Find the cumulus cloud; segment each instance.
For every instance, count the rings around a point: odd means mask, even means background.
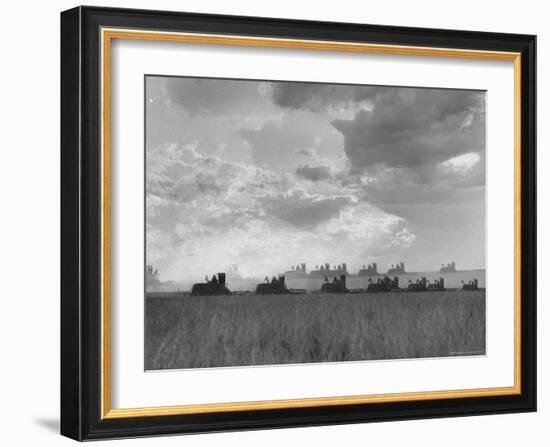
[[[343,145],[348,171],[337,174],[343,184],[361,186],[370,200],[382,200],[378,203],[381,207],[390,202],[424,201],[439,197],[449,200],[461,199],[459,189],[482,186],[485,182],[485,93],[480,91],[369,86],[350,86],[323,84],[293,84],[280,83],[272,89],[273,99],[277,104],[290,110],[328,111],[344,107],[351,115],[344,119],[335,119],[330,122],[343,138]],[[314,180],[319,172],[306,170],[296,173]],[[358,183],[356,174],[364,177]]]
[[[449,159],[467,153],[485,151],[485,127],[484,94],[479,92],[426,89],[394,89],[388,90],[377,97],[371,111],[361,110],[352,120],[335,120],[332,125],[344,135],[346,153],[353,167],[360,168],[382,164],[393,167],[416,167],[426,165],[435,165]]]
[[[362,262],[363,250],[356,250],[359,241],[362,248],[380,246],[380,240],[399,240],[400,223],[403,219],[388,214],[374,206],[358,202],[352,191],[335,184],[318,189],[310,182],[291,175],[255,166],[223,161],[219,158],[200,154],[194,145],[163,145],[148,151],[147,200],[147,261],[160,266],[163,277],[185,280],[202,278],[206,273],[233,263],[239,264],[241,273],[252,275],[273,274],[288,268],[288,262],[297,258],[312,261],[326,258],[328,252],[357,265]],[[408,243],[405,239],[401,239],[402,246]]]
[[[161,279],[195,280],[236,263],[244,276],[259,276],[283,271],[296,261],[312,263],[330,260],[346,261],[351,268],[376,260],[382,265],[403,260],[419,268],[441,264],[449,255],[461,265],[484,266],[485,104],[483,92],[366,86],[178,78],[148,78],[146,117],[146,214],[147,261],[160,269]],[[460,237],[467,225],[469,233],[480,234],[470,242]]]

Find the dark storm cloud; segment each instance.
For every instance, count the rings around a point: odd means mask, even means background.
[[[436,164],[465,153],[485,151],[485,128],[484,93],[468,91],[460,91],[395,88],[388,89],[382,94],[378,95],[371,111],[360,110],[352,120],[333,120],[334,127],[341,132],[345,140],[345,151],[353,168],[362,168],[381,164],[394,167],[414,167]]]
[[[476,91],[390,87],[296,83],[274,83],[272,87],[272,98],[277,105],[292,110],[326,111],[337,107],[355,106],[357,111],[352,119],[338,119],[332,121],[332,126],[344,137],[344,149],[352,172],[386,166],[411,170],[408,175],[415,178],[415,185],[420,186],[424,185],[435,186],[445,179],[448,187],[464,187],[481,185],[485,182],[484,169],[485,133],[485,93]],[[468,153],[478,153],[481,160],[471,171],[458,173],[446,171],[439,165],[450,159]],[[295,172],[303,177],[315,176],[315,172]]]
[[[318,181],[327,179],[331,177],[331,172],[329,167],[325,166],[313,166],[305,165],[297,168],[296,171],[296,175],[311,181]]]
[[[349,85],[339,85],[306,83],[273,83],[272,96],[274,103],[284,108],[303,109],[317,111],[343,103],[356,102],[373,100],[388,89],[384,87]]]

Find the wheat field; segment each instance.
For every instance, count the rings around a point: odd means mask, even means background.
[[[485,291],[467,291],[458,290],[441,292],[358,294],[341,294],[213,296],[197,297],[187,295],[159,297],[147,296],[145,310],[145,366],[146,370],[330,362],[451,356],[485,354]]]

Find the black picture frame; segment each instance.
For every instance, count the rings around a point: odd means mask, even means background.
[[[61,13],[61,434],[79,440],[308,426],[536,411],[536,48],[536,36],[526,35],[324,22],[92,7],[78,7]],[[521,53],[521,241],[521,333],[521,388],[519,393],[512,395],[420,400],[346,405],[327,405],[310,407],[155,416],[102,418],[101,349],[101,252],[100,248],[102,200],[100,179],[101,97],[100,76],[101,28],[116,28],[347,42],[510,52]]]

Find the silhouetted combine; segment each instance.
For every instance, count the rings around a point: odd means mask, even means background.
[[[427,290],[430,291],[436,291],[445,290],[444,279],[445,278],[441,277],[437,280],[437,279],[430,283],[428,280],[427,285]]]
[[[270,282],[266,276],[266,282],[257,285],[256,290],[256,294],[261,295],[285,294],[289,294],[290,292],[285,284],[285,276],[280,274],[279,278],[273,277]]]
[[[372,264],[368,264],[368,266],[363,265],[362,269],[359,270],[357,275],[360,276],[378,276],[377,265],[374,261]]]
[[[290,270],[284,272],[285,278],[290,279],[288,280],[299,279],[305,279],[309,277],[307,271],[305,262],[300,264],[297,264],[296,267],[292,266]]]
[[[405,269],[405,265],[404,262],[400,262],[400,263],[394,266],[393,263],[390,269],[389,267],[387,274],[390,275],[404,274],[406,273]]]
[[[191,294],[195,296],[218,295],[231,295],[230,291],[226,285],[226,277],[225,273],[218,273],[218,278],[214,274],[210,280],[206,277],[204,283],[197,283],[193,285],[191,290]]]
[[[392,279],[387,276],[382,277],[384,278],[379,278],[376,282],[369,279],[367,288],[367,292],[373,293],[384,292],[389,292],[393,290],[399,290],[399,280],[397,276]]]
[[[462,281],[462,289],[465,290],[479,290],[478,285],[478,279],[474,279],[469,281],[467,282],[469,283],[464,283],[464,281]]]
[[[421,291],[426,291],[427,289],[427,281],[425,277],[421,277],[423,278],[418,279],[414,282],[411,280],[409,280],[408,287],[408,291],[414,291],[412,292]]]
[[[316,265],[315,269],[310,272],[309,276],[315,278],[332,278],[336,277],[337,278],[343,275],[348,275],[347,268],[347,263],[342,263],[338,265],[333,265],[331,269],[330,263],[324,263],[326,264]]]
[[[446,265],[442,264],[440,270],[441,273],[452,273],[457,271],[456,268],[456,264],[454,261],[447,264]]]
[[[321,287],[321,293],[348,293],[349,291],[346,286],[346,276],[341,274],[340,278],[335,277],[331,283],[326,276],[324,282]]]
[[[431,282],[426,279],[426,277],[421,277],[423,278],[418,279],[414,282],[410,280],[408,286],[408,291],[418,292],[423,291],[444,291],[445,289],[444,282],[444,278],[440,277],[439,279],[434,280]]]

